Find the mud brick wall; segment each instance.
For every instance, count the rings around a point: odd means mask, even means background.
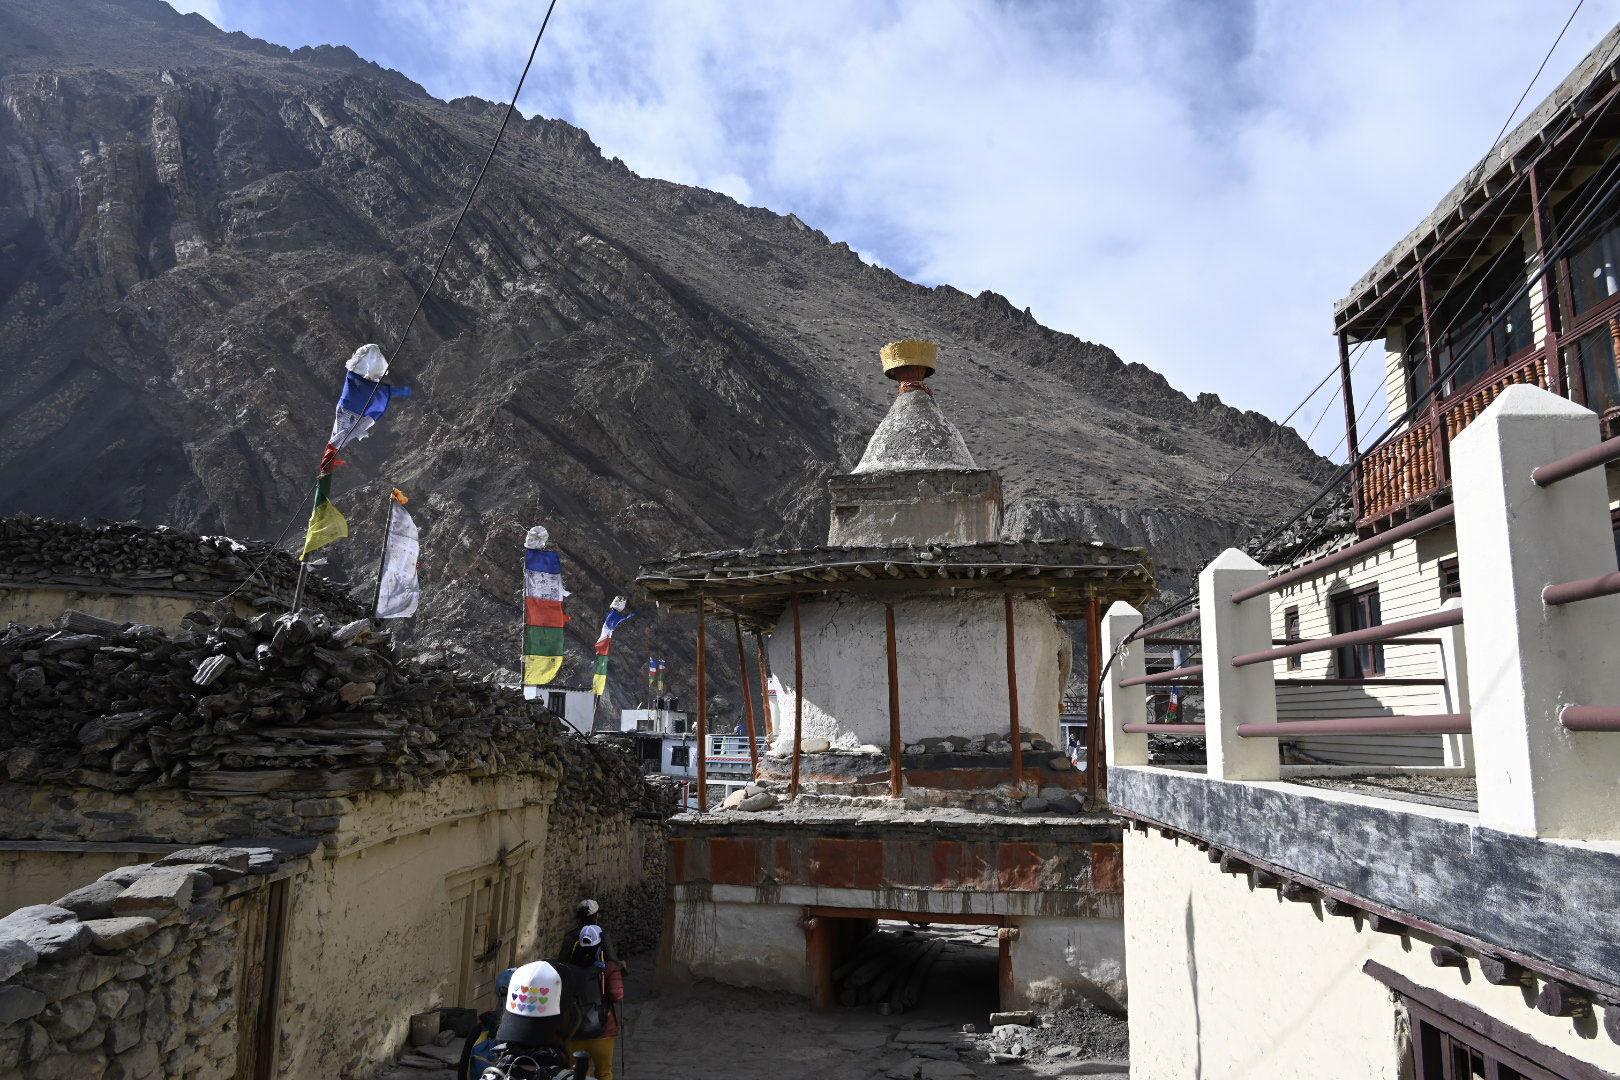
[[[159,1077],[181,1080],[225,1080],[236,1073],[238,997],[237,913],[274,873],[293,868],[270,849],[208,847],[178,851],[155,863],[120,868],[50,904],[27,906],[0,918],[0,1075],[26,1080],[92,1077],[131,1080]]]

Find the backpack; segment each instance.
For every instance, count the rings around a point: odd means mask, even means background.
[[[578,1004],[582,1019],[576,1038],[589,1039],[602,1037],[606,1031],[611,1005],[606,999],[606,964],[601,943],[588,944],[583,940],[576,940],[565,959],[564,981],[570,999]]]

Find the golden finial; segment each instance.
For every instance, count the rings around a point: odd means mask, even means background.
[[[902,378],[900,369],[913,367],[925,369],[923,373],[911,372],[904,373],[911,378],[925,378],[936,369],[938,347],[933,343],[921,340],[909,339],[890,343],[882,347],[880,354],[885,375],[894,379]]]

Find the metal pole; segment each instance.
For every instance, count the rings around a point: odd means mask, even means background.
[[[771,744],[774,732],[773,727],[774,716],[770,707],[769,682],[767,655],[762,633],[755,631],[758,659],[758,666],[760,677],[761,713],[765,742]]]
[[[752,697],[749,691],[747,666],[740,626],[740,620],[734,615],[733,620],[736,638],[741,684],[741,695],[745,709],[745,720],[752,774],[756,780],[758,776],[759,762],[756,738],[755,719]]]
[[[799,594],[794,591],[791,595],[791,610],[794,640],[794,734],[790,786],[790,798],[796,798],[799,793],[800,769],[803,736],[802,731],[804,686]]]
[[[1101,648],[1100,631],[1101,601],[1093,596],[1088,603],[1087,634],[1087,724],[1088,728],[1087,751],[1087,777],[1088,809],[1097,809],[1098,790],[1103,786],[1101,773],[1104,757],[1102,751],[1103,735],[1101,719]]]
[[[901,798],[903,790],[902,757],[904,750],[901,732],[900,700],[894,608],[892,603],[885,606],[889,711],[890,769],[890,782],[891,798]]]
[[[299,567],[299,572],[295,588],[295,592],[292,604],[292,613],[297,614],[301,609],[301,603],[308,571],[308,564],[301,560]]]
[[[1008,703],[1013,761],[1012,767],[1014,783],[1021,787],[1023,778],[1022,732],[1019,707],[1013,595],[1009,592],[1004,594],[1004,606]]]
[[[697,696],[697,794],[699,814],[708,810],[706,784],[707,724],[706,700],[706,601],[701,594],[698,599],[697,652],[696,692]]]

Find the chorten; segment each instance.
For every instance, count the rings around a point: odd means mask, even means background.
[[[1108,601],[1143,602],[1155,593],[1151,563],[1143,550],[1083,540],[1009,541],[1002,538],[1003,494],[997,471],[979,468],[964,438],[941,409],[929,380],[938,369],[938,349],[926,341],[894,341],[880,350],[885,375],[897,383],[897,395],[852,471],[826,481],[831,504],[828,546],[808,549],[730,551],[676,556],[644,563],[637,582],[664,608],[726,618],[769,638],[768,658],[775,708],[760,702],[768,730],[757,733],[771,754],[758,760],[758,775],[781,775],[796,792],[801,781],[861,791],[884,782],[894,797],[919,788],[943,789],[967,799],[993,790],[1002,799],[1045,784],[1071,785],[1077,780],[1059,746],[1059,710],[1071,667],[1071,641],[1063,621],[1091,617]]]

